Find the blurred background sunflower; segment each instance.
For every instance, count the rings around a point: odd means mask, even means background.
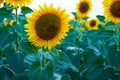
[[[0,4],[3,3],[3,0],[0,0]]]
[[[100,21],[96,18],[93,18],[89,19],[86,23],[87,28],[88,26],[88,30],[98,30],[98,26],[100,23]]]
[[[103,0],[104,14],[108,21],[118,24],[120,24],[120,0]]]
[[[22,7],[32,3],[33,0],[5,0],[6,3],[16,8],[17,7]]]
[[[68,32],[69,28],[68,29],[69,24],[68,26],[69,19],[69,15],[67,14],[65,9],[63,10],[60,9],[60,7],[56,8],[55,9],[52,3],[50,6],[47,6],[45,3],[43,7],[39,6],[39,10],[33,10],[35,11],[31,13],[31,16],[27,16],[27,20],[28,24],[25,25],[25,28],[27,28],[26,32],[28,33],[29,39],[35,46],[42,47],[50,49],[57,44],[60,44],[60,41],[59,40],[63,39],[65,35],[66,36],[67,36],[66,32]]]
[[[76,11],[78,16],[81,18],[87,17],[90,12],[92,9],[92,2],[89,0],[79,0],[79,1],[76,6]]]
[[[76,9],[77,5],[75,5],[79,3],[78,2],[82,1],[80,0],[69,0],[69,4],[66,4],[65,0],[58,0],[60,1],[56,0],[48,0],[50,1],[46,0],[34,0],[32,4],[29,6],[34,9],[34,7],[38,8],[37,4],[38,6],[38,4],[42,5],[45,4],[43,3],[49,4],[53,3],[55,7],[57,6],[61,6],[61,8],[66,8],[67,12],[71,13],[72,12],[76,12]],[[103,15],[103,9],[102,4],[102,0],[91,0],[92,4],[92,9],[88,15],[90,17],[95,17],[97,15]],[[73,17],[72,13],[70,16]],[[38,3],[38,2],[39,2],[40,3]]]
[[[16,20],[7,20],[5,17],[4,21],[4,25],[6,26],[10,25],[8,26],[12,26],[15,21]]]

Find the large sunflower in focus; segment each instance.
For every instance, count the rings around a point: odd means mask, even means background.
[[[103,0],[104,14],[106,17],[108,21],[118,24],[120,24],[120,0]]]
[[[77,15],[81,18],[85,17],[89,14],[92,9],[92,4],[91,0],[80,0],[77,5],[76,7],[76,11]]]
[[[93,19],[89,19],[86,23],[87,28],[88,26],[88,30],[98,30],[98,25],[99,27],[100,21],[96,18],[91,18]]]
[[[36,46],[38,47],[42,47],[50,49],[54,46],[58,44],[60,44],[60,40],[64,38],[64,37],[68,35],[65,33],[69,31],[68,23],[69,21],[69,16],[70,15],[66,14],[66,10],[65,9],[63,10],[60,9],[60,7],[56,8],[55,9],[52,3],[50,6],[48,6],[45,4],[44,3],[44,7],[39,6],[40,9],[38,10],[34,10],[36,11],[32,12],[30,16],[27,16],[27,20],[28,24],[25,25],[26,30],[27,28],[26,32],[27,32],[29,37],[28,38],[30,41],[31,42]]]
[[[18,7],[22,7],[27,5],[31,3],[32,3],[33,0],[5,0],[6,3],[10,5],[16,7],[14,8]]]

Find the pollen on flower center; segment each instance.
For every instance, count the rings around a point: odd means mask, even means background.
[[[94,27],[96,25],[96,21],[94,20],[93,19],[90,23],[91,27]]]
[[[87,12],[89,8],[89,4],[87,2],[83,2],[81,3],[79,8],[80,12],[85,13]]]
[[[50,40],[54,38],[54,36],[55,38],[57,34],[58,34],[60,30],[60,25],[61,27],[60,23],[60,19],[56,16],[52,14],[47,14],[40,16],[40,17],[36,23],[35,27],[37,35],[41,38],[45,40]]]
[[[110,10],[110,11],[114,17],[116,17],[120,18],[120,1],[116,1],[111,5]]]

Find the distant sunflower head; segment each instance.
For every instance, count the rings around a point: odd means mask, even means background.
[[[103,0],[104,14],[106,17],[108,21],[118,24],[120,24],[120,0]]]
[[[80,30],[83,31],[85,30],[85,27],[81,27]]]
[[[10,25],[8,26],[12,26],[14,24],[15,20],[7,20],[5,17],[4,21],[4,25],[6,26]]]
[[[0,4],[3,3],[4,0],[0,0]]]
[[[64,38],[64,37],[68,35],[65,33],[69,31],[68,23],[69,21],[69,14],[67,14],[65,9],[63,10],[62,11],[60,7],[56,8],[55,9],[52,3],[50,6],[48,6],[45,4],[44,3],[44,7],[39,6],[40,9],[38,10],[34,10],[31,14],[30,16],[27,16],[27,20],[28,24],[25,25],[26,31],[29,37],[28,38],[35,46],[40,47],[51,49],[54,46],[58,44],[60,44],[60,40]]]
[[[88,26],[88,30],[97,30],[98,28],[99,23],[100,25],[100,21],[96,18],[91,18],[93,19],[89,19],[86,23],[87,28]]]
[[[85,17],[89,14],[92,9],[92,2],[89,0],[80,0],[76,6],[76,11],[78,16],[81,18]]]
[[[10,5],[16,7],[14,8],[18,7],[22,7],[27,5],[31,3],[32,3],[33,0],[5,0],[6,3]]]

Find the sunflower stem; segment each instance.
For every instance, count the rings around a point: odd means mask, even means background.
[[[42,49],[40,53],[41,54],[38,54],[39,59],[40,63],[40,66],[44,68],[45,66],[45,61],[44,50]]]
[[[118,25],[117,28],[117,39],[118,37],[117,42],[117,50],[119,51],[120,50],[119,45],[120,47],[119,41],[120,43],[120,27],[119,29],[120,25]]]
[[[42,62],[42,66],[44,69],[45,60],[44,53],[42,53],[42,57],[41,62]]]
[[[18,23],[18,8],[15,8],[16,19],[16,23]]]

